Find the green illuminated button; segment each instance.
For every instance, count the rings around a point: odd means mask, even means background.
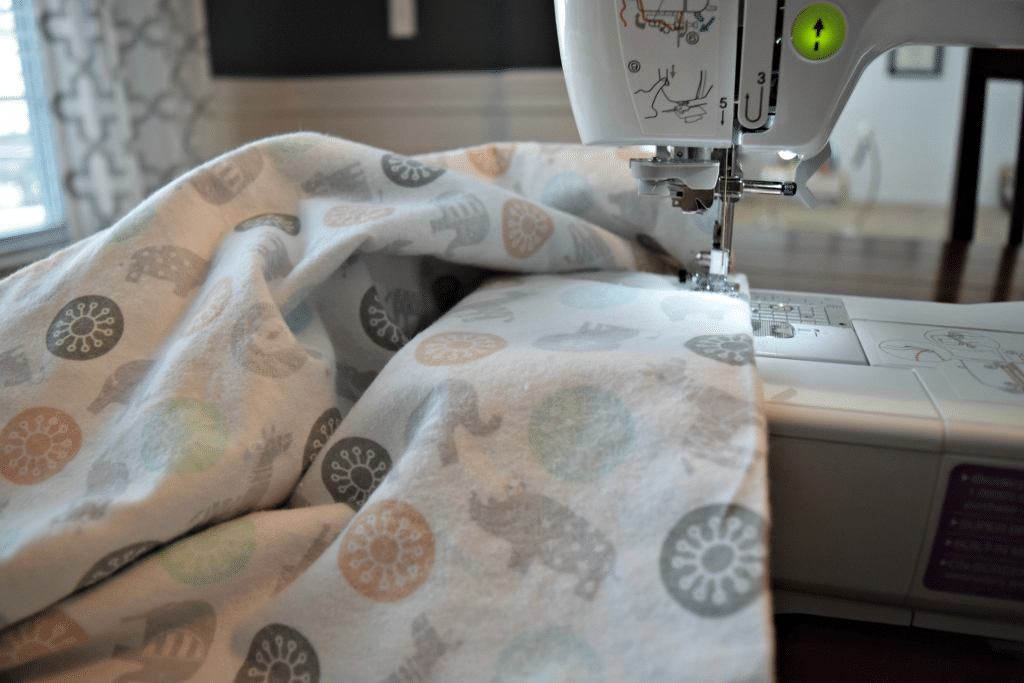
[[[804,57],[814,60],[821,60],[832,56],[842,45],[846,36],[846,24],[844,16],[837,7],[829,3],[816,3],[807,7],[796,17],[792,29],[792,39],[795,49]]]

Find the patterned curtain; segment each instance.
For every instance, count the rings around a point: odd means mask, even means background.
[[[35,12],[44,62],[48,71],[55,141],[62,168],[62,193],[72,238],[79,239],[111,225],[153,191],[203,161],[212,129],[207,111],[210,91],[209,61],[202,0],[35,0]]]

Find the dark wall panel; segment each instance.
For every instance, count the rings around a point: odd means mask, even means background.
[[[393,40],[388,37],[386,0],[206,0],[213,75],[232,76],[287,76],[436,71],[493,70],[560,66],[552,0],[418,0],[418,36],[410,40]]]

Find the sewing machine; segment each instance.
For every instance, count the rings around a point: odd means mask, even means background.
[[[771,567],[776,611],[818,614],[1024,640],[1024,302],[972,306],[753,290],[750,296],[758,365],[767,398],[770,486],[773,514]],[[565,78],[581,139],[587,144],[656,146],[654,157],[630,161],[640,193],[664,196],[683,213],[718,212],[711,248],[696,255],[692,272],[681,272],[681,287],[736,296],[731,249],[735,203],[747,192],[792,196],[814,206],[805,182],[830,155],[828,137],[862,71],[876,57],[901,44],[1024,47],[1024,0],[787,0],[555,0]],[[741,154],[783,152],[802,156],[791,182],[746,180],[740,167]]]

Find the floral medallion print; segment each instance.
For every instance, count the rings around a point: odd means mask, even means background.
[[[69,413],[51,407],[35,407],[20,412],[7,422],[0,433],[0,474],[14,484],[29,485],[39,483],[60,472],[78,453],[82,444],[82,434],[79,426]]]
[[[216,405],[194,399],[179,397],[165,400],[154,409],[143,429],[140,461],[150,471],[171,471],[179,474],[198,473],[212,466],[224,454],[229,442],[229,424]]]
[[[109,577],[148,553],[160,545],[158,541],[145,541],[132,544],[110,553],[97,561],[83,577],[77,585],[76,590],[82,589],[95,584]]]
[[[496,178],[506,173],[510,169],[517,145],[511,144],[498,145],[492,144],[484,147],[468,150],[466,154],[467,158],[475,170],[487,178]]]
[[[604,679],[599,659],[593,649],[580,637],[565,627],[546,627],[521,633],[501,652],[496,663],[491,683],[532,683],[542,681],[557,681],[561,683],[602,683]]]
[[[529,428],[529,442],[532,455],[541,466],[550,473],[568,481],[581,482],[593,481],[605,475],[624,461],[630,450],[636,431],[630,412],[622,400],[602,388],[590,386],[575,386],[556,391],[548,396],[532,413]]]
[[[324,458],[321,471],[322,481],[336,503],[345,503],[357,510],[363,506],[370,495],[384,479],[392,464],[391,456],[381,445],[369,439],[358,437],[347,437],[339,441],[330,448]]]
[[[320,666],[317,654],[313,646],[297,629],[281,624],[271,624],[264,627],[254,636],[246,657],[235,678],[235,683],[317,683],[320,679]]]
[[[381,161],[382,170],[388,179],[397,185],[408,188],[417,188],[431,183],[445,173],[445,169],[434,167],[404,156],[393,154],[385,154]]]
[[[303,470],[309,467],[313,462],[342,421],[342,413],[333,406],[320,415],[312,427],[303,451]]]
[[[554,223],[548,214],[531,202],[518,199],[509,199],[504,203],[502,213],[502,232],[505,249],[508,254],[515,258],[525,259],[537,253],[554,232]]]
[[[23,664],[86,642],[89,636],[76,621],[59,609],[50,609],[15,626],[0,632],[0,670]]]
[[[46,343],[48,350],[55,356],[70,360],[89,360],[97,358],[111,351],[119,341],[124,331],[125,323],[121,310],[113,300],[99,295],[86,295],[77,298],[66,304],[53,320],[47,332]]]
[[[684,344],[687,348],[700,355],[729,365],[738,366],[754,364],[754,354],[753,341],[749,335],[741,334],[724,334],[722,335],[704,335],[692,338]]]
[[[341,204],[330,208],[323,217],[323,222],[325,226],[333,228],[341,228],[379,220],[390,215],[396,210],[392,207],[361,204]]]
[[[359,307],[361,324],[368,338],[380,347],[390,351],[396,351],[406,344],[408,338],[404,331],[391,319],[386,308],[381,301],[375,287],[370,287],[364,294]]]
[[[255,228],[264,226],[276,228],[284,232],[289,235],[296,236],[301,230],[301,226],[300,219],[296,216],[288,214],[272,213],[266,213],[254,216],[238,224],[234,229],[237,232],[244,232]]]
[[[420,364],[428,366],[445,366],[465,364],[484,358],[506,347],[507,342],[499,336],[486,333],[460,332],[448,332],[437,334],[424,339],[416,349],[415,357]]]
[[[664,542],[660,558],[661,577],[668,592],[683,608],[705,617],[722,617],[735,613],[755,600],[762,593],[767,552],[764,523],[759,515],[740,505],[711,505],[699,508],[683,516],[671,529]]]
[[[340,570],[350,586],[363,596],[376,602],[397,602],[411,595],[425,582],[433,567],[435,550],[434,537],[427,520],[413,507],[400,501],[384,500],[373,504],[361,511],[351,523],[341,541],[338,562]]]
[[[216,584],[240,573],[248,564],[256,551],[257,543],[256,528],[251,520],[243,518],[211,528],[199,534],[188,537],[172,545],[159,554],[159,563],[172,578],[185,585],[200,588]]]
[[[231,339],[234,357],[240,365],[250,371],[263,376],[278,379],[290,376],[302,368],[308,357],[305,351],[298,345],[279,311],[268,304],[258,303],[251,306],[241,314],[233,328]]]

